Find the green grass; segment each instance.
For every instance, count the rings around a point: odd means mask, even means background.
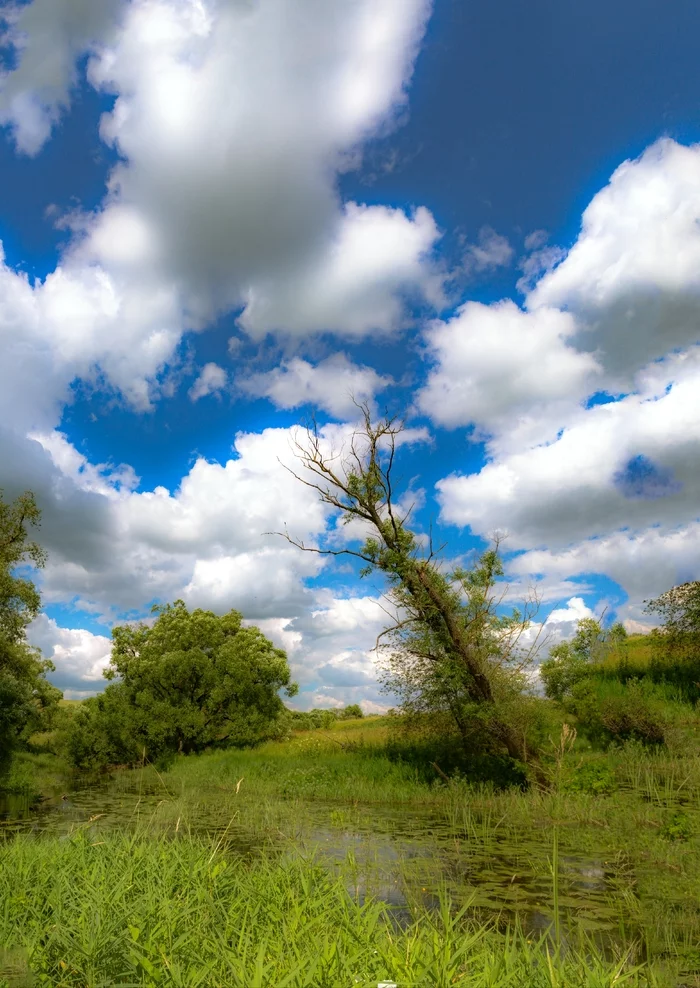
[[[49,792],[66,784],[72,776],[71,766],[53,753],[33,753],[20,751],[13,755],[8,772],[0,778],[0,793],[21,794],[36,796]]]
[[[145,798],[126,804],[125,816],[105,817],[69,836],[11,840],[0,847],[0,943],[12,949],[13,964],[29,957],[39,984],[60,985],[350,985],[388,980],[429,985],[499,986],[700,985],[700,758],[696,748],[651,751],[638,744],[596,753],[580,738],[558,768],[559,787],[549,791],[500,790],[456,777],[449,782],[386,754],[392,718],[368,718],[292,735],[254,750],[213,752],[177,758],[167,771],[149,766],[116,774],[111,790]],[[390,836],[397,820],[415,834],[417,856],[400,862],[412,911],[410,926],[398,930],[386,906],[353,900],[346,888],[377,888],[370,860],[358,882],[358,862],[301,855],[319,821],[325,832],[362,830]],[[510,904],[532,889],[556,926],[547,941],[528,938]],[[571,885],[571,857],[588,856],[604,869],[608,900],[589,901]],[[47,755],[23,756],[24,770],[46,780],[60,778],[59,762]],[[625,956],[602,955],[583,930],[605,930],[606,942],[627,946]],[[504,860],[529,885],[509,887],[498,870]],[[436,899],[436,912],[415,891],[423,884]],[[219,837],[202,836],[207,820]]]
[[[4,888],[0,917],[0,943],[6,945],[5,962],[20,971],[23,963],[34,973],[34,983],[63,988],[95,988],[106,985],[273,988],[288,986],[334,988],[392,980],[400,984],[471,988],[533,988],[674,985],[673,965],[644,964],[630,951],[619,957],[606,957],[584,936],[559,948],[551,938],[530,939],[516,929],[504,934],[467,920],[464,910],[455,912],[444,894],[435,911],[417,908],[398,925],[385,905],[355,902],[342,882],[312,861],[292,854],[285,860],[256,859],[249,861],[223,853],[214,843],[188,838],[174,840],[145,833],[127,835],[113,832],[95,840],[82,831],[68,840],[19,838],[0,847],[0,887]]]

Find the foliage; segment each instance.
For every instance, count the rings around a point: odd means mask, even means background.
[[[30,563],[38,567],[45,563],[45,553],[37,542],[29,539],[27,527],[39,525],[41,515],[31,492],[20,495],[12,504],[5,503],[0,490],[0,768],[7,767],[9,754],[24,743],[31,733],[47,725],[62,693],[45,679],[46,672],[53,670],[54,666],[26,642],[26,628],[39,612],[40,596],[33,582],[17,574],[17,568]]]
[[[686,813],[675,812],[660,831],[660,836],[665,839],[672,841],[688,841],[693,834],[692,824]]]
[[[693,702],[700,700],[700,581],[694,581],[672,588],[657,598],[646,602],[646,612],[660,616],[663,621],[662,627],[655,629],[650,636],[653,649],[653,658],[649,672],[655,681],[670,683],[678,688],[686,700]]]
[[[330,709],[312,709],[308,711],[287,710],[285,717],[289,730],[308,731],[322,728],[328,729],[335,723],[337,719],[335,711]]]
[[[670,649],[685,648],[696,650],[700,642],[700,581],[693,581],[672,588],[656,598],[646,602],[646,612],[659,615],[663,620],[663,632],[667,645]]]
[[[33,984],[65,988],[88,985],[202,986],[315,988],[387,982],[468,988],[551,988],[552,984],[580,988],[608,988],[623,983],[631,988],[660,985],[661,971],[652,960],[636,965],[626,956],[603,951],[584,935],[560,952],[547,936],[528,936],[517,927],[500,932],[492,925],[476,922],[441,892],[432,911],[417,902],[398,921],[386,904],[352,899],[343,877],[331,875],[315,861],[292,856],[278,862],[265,855],[249,863],[209,842],[186,837],[176,841],[147,834],[106,834],[97,842],[80,832],[68,840],[20,838],[0,848],[0,882],[3,888],[3,909],[0,913],[0,943],[13,954],[0,957],[0,965],[11,960],[16,971],[33,974]]]
[[[620,624],[606,630],[594,619],[584,619],[579,622],[574,638],[555,647],[540,668],[547,696],[561,704],[566,711],[575,715],[583,733],[596,745],[605,747],[614,742],[636,741],[648,745],[665,745],[680,722],[696,720],[691,708],[683,702],[687,695],[670,674],[678,668],[678,657],[669,656],[668,641],[662,633],[654,641],[651,660],[640,648],[638,638],[630,639]]]
[[[560,702],[571,696],[577,685],[589,677],[593,670],[592,665],[602,663],[612,651],[619,652],[627,637],[626,629],[620,624],[615,624],[609,629],[603,629],[600,622],[590,618],[585,618],[578,621],[576,633],[571,641],[562,642],[550,649],[549,656],[540,666],[540,673],[547,696]]]
[[[474,697],[472,674],[441,638],[419,621],[404,622],[389,634],[388,658],[384,679],[384,689],[400,698],[402,711],[412,719],[420,721],[425,714],[446,713],[456,729],[456,741],[468,760],[479,754],[498,756],[504,752],[502,733],[497,724],[506,725],[523,743],[517,761],[527,762],[527,751],[536,752],[540,747],[541,710],[528,699],[528,682],[525,674],[529,659],[528,651],[519,649],[520,636],[529,621],[517,610],[505,615],[500,613],[497,580],[503,576],[502,564],[496,547],[482,554],[471,570],[459,569],[443,582],[444,593],[452,595],[452,608],[455,618],[462,624],[470,651],[482,670],[487,670],[491,700],[486,703]],[[404,613],[410,613],[410,601],[405,599],[401,588],[396,588],[393,598]],[[511,758],[516,752],[505,749]]]
[[[284,710],[278,691],[284,688],[288,697],[295,694],[285,653],[273,645],[257,627],[243,627],[241,615],[234,610],[220,617],[206,610],[189,611],[179,599],[172,605],[153,608],[158,617],[152,627],[145,624],[120,626],[113,629],[113,650],[107,678],[115,681],[101,695],[85,702],[75,714],[68,738],[69,755],[77,766],[135,763],[145,757],[155,761],[170,753],[200,751],[211,745],[251,745],[270,735]]]
[[[607,761],[598,761],[582,762],[563,776],[559,787],[560,791],[566,793],[580,793],[598,796],[611,794],[617,787],[615,775]]]
[[[388,417],[374,424],[368,406],[357,405],[363,419],[343,458],[333,452],[326,453],[316,427],[308,429],[306,443],[297,442],[297,452],[304,474],[297,479],[316,490],[323,502],[337,510],[343,523],[359,523],[371,532],[359,549],[310,549],[284,532],[285,538],[302,549],[332,555],[350,555],[362,561],[361,576],[379,571],[388,583],[388,597],[396,611],[396,624],[385,633],[390,638],[387,688],[401,693],[403,707],[449,713],[455,723],[465,752],[476,748],[507,756],[519,762],[536,761],[522,698],[527,684],[523,674],[529,655],[518,647],[521,632],[529,625],[534,602],[507,616],[501,616],[495,587],[502,570],[497,549],[486,552],[472,569],[444,573],[429,537],[426,551],[423,540],[408,525],[411,509],[401,509],[394,488],[393,467],[404,427]]]
[[[321,728],[329,729],[338,721],[361,719],[365,716],[358,703],[341,708],[319,708],[306,711],[287,710],[285,716],[285,724],[289,730],[312,730]]]

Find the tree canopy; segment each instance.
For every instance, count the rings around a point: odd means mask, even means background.
[[[593,618],[582,618],[578,623],[573,639],[559,643],[550,650],[548,659],[541,664],[540,673],[548,697],[560,701],[571,695],[576,685],[587,677],[593,664],[602,661],[614,647],[623,643],[627,637],[627,633],[623,625],[618,623],[605,630],[600,621]]]
[[[28,526],[39,526],[40,513],[32,493],[26,492],[9,505],[4,499],[0,490],[0,765],[6,762],[11,752],[42,724],[44,718],[57,704],[62,694],[46,680],[45,673],[54,669],[50,661],[43,659],[39,651],[30,647],[26,638],[27,625],[38,615],[41,602],[39,593],[31,580],[16,571],[24,565],[39,567],[45,565],[45,553],[41,546],[29,537]]]
[[[656,630],[656,638],[662,637],[664,649],[678,655],[696,655],[700,653],[700,580],[686,583],[670,589],[656,598],[645,602],[647,613],[658,615],[663,621],[662,627]]]
[[[257,627],[244,627],[241,614],[233,610],[222,616],[200,609],[190,612],[180,599],[172,605],[154,607],[155,623],[114,627],[111,662],[105,676],[113,682],[102,695],[84,703],[74,719],[70,743],[73,760],[80,765],[136,762],[144,755],[153,760],[169,752],[194,752],[212,745],[248,745],[263,738],[284,709],[278,692],[283,689],[289,697],[296,693],[284,651],[274,646]]]

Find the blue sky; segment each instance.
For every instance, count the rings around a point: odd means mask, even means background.
[[[333,520],[283,469],[296,428],[315,409],[327,443],[343,444],[354,424],[348,392],[405,415],[414,440],[403,448],[399,469],[418,497],[417,525],[432,524],[456,560],[505,531],[507,574],[515,596],[535,583],[544,601],[539,617],[552,641],[571,633],[578,617],[607,610],[636,630],[644,624],[643,601],[680,581],[698,578],[700,399],[700,72],[697,59],[698,8],[689,1],[573,5],[505,0],[250,0],[35,0],[5,9],[4,73],[0,90],[0,236],[4,251],[0,313],[0,484],[9,496],[31,487],[41,503],[49,564],[40,577],[46,610],[31,629],[32,640],[55,660],[55,681],[75,696],[100,690],[112,624],[147,614],[151,602],[178,598],[221,611],[235,606],[288,650],[304,706],[362,702],[369,711],[389,704],[377,686],[372,646],[385,621],[379,580],[359,581],[352,566],[321,562],[263,534],[283,525],[316,545],[333,538]]]

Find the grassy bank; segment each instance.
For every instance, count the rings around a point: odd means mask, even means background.
[[[0,941],[24,952],[45,984],[68,985],[347,985],[385,980],[430,985],[625,985],[700,986],[700,759],[694,749],[651,750],[634,743],[601,754],[579,740],[570,752],[551,756],[552,791],[495,788],[458,777],[446,782],[429,762],[416,763],[387,744],[392,718],[369,718],[305,732],[250,750],[215,751],[119,773],[95,797],[95,808],[64,828],[62,837],[22,838],[0,845],[0,888],[8,889],[0,922]],[[387,867],[404,888],[412,910],[408,925],[398,928],[387,905],[365,903],[362,896],[384,886]],[[560,919],[562,954],[533,928],[533,909],[545,925]],[[60,766],[45,755],[26,757],[25,767],[56,779]],[[328,851],[368,846],[363,862]],[[377,846],[385,859],[371,864]]]
[[[481,988],[577,986],[658,986],[676,984],[672,966],[644,962],[631,950],[621,957],[606,957],[585,936],[559,947],[549,936],[536,940],[516,931],[504,935],[485,925],[475,926],[443,900],[433,912],[417,909],[399,925],[384,905],[354,902],[343,882],[308,860],[292,855],[287,860],[245,859],[225,854],[211,843],[190,838],[174,840],[147,834],[107,834],[95,840],[81,832],[69,840],[19,838],[0,850],[0,884],[5,892],[0,918],[0,943],[7,945],[3,964],[32,970],[36,983],[65,988],[111,985],[246,986],[334,988],[392,980],[400,984]]]
[[[70,766],[61,758],[50,752],[27,752],[21,751],[14,754],[7,773],[0,777],[0,794],[38,796],[49,793],[68,784],[74,774]]]

